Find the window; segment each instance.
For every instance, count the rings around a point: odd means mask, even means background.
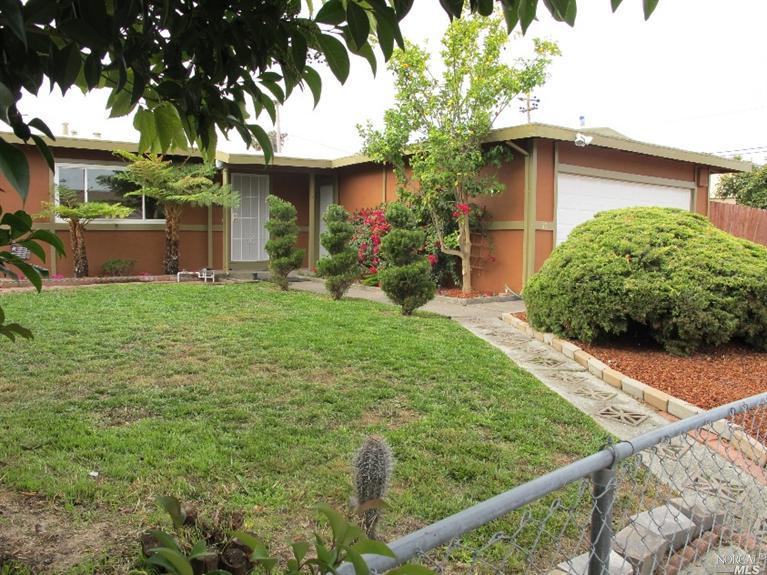
[[[56,167],[55,180],[57,191],[56,198],[59,202],[59,187],[65,187],[72,191],[77,199],[82,202],[95,201],[110,203],[119,203],[134,208],[133,212],[127,219],[141,221],[163,219],[164,215],[161,208],[154,199],[143,196],[126,196],[127,193],[137,189],[135,185],[114,178],[114,174],[124,169],[119,166],[93,165],[86,165],[66,163],[58,163]]]

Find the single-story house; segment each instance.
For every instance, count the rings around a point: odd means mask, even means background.
[[[603,210],[633,206],[677,207],[708,215],[710,178],[713,174],[750,170],[750,163],[631,140],[610,129],[572,129],[540,123],[494,130],[490,141],[507,144],[514,156],[499,169],[498,176],[506,188],[503,194],[482,201],[487,211],[489,232],[484,239],[477,242],[474,266],[474,285],[479,290],[502,291],[507,288],[517,292],[575,226]],[[242,195],[239,208],[187,208],[183,216],[180,241],[181,267],[189,270],[210,267],[228,272],[250,272],[267,267],[265,220],[267,216],[265,199],[269,192],[292,202],[298,209],[299,245],[307,250],[305,266],[311,269],[321,254],[319,238],[323,225],[319,214],[333,201],[352,211],[376,206],[396,199],[396,182],[391,168],[376,164],[361,155],[325,160],[278,156],[265,168],[261,154],[231,154],[219,151],[216,156],[222,179]],[[55,201],[55,184],[64,182],[88,200],[115,200],[114,194],[99,183],[99,178],[121,168],[121,161],[111,154],[114,149],[136,150],[135,144],[95,139],[61,137],[49,142],[57,165],[53,174],[34,147],[23,146],[31,164],[31,187],[24,209],[35,214],[43,201]],[[117,258],[135,260],[134,272],[156,274],[162,273],[164,231],[149,198],[135,201],[136,212],[127,220],[95,221],[89,225],[86,238],[91,269],[97,272],[106,259]],[[67,258],[47,262],[52,273],[72,275],[72,262]],[[0,204],[5,211],[22,208],[22,201],[14,193],[0,195]],[[63,222],[47,221],[38,224],[52,228],[68,243],[68,230]],[[12,135],[1,134],[6,141],[20,143]]]

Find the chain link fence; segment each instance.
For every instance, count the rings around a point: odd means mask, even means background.
[[[398,558],[365,557],[372,572],[382,573],[406,561],[424,565],[441,574],[589,574],[743,574],[750,575],[767,574],[767,399],[766,392],[672,424],[628,441],[623,441],[410,534],[389,544]],[[348,564],[338,571],[343,575],[355,573]]]

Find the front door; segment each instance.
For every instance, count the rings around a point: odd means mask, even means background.
[[[269,237],[265,227],[268,218],[268,207],[266,201],[269,191],[269,180],[267,175],[239,174],[231,174],[231,181],[232,189],[239,193],[240,201],[239,206],[231,209],[231,261],[255,262],[269,260],[264,247]]]
[[[320,219],[319,230],[321,235],[326,229],[326,225],[324,219],[325,212],[330,205],[334,203],[334,185],[321,185],[319,188],[319,199]],[[326,249],[320,244],[320,257],[324,257],[328,254]]]

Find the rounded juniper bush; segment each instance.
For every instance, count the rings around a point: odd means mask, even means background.
[[[523,292],[528,318],[537,329],[587,341],[603,336],[630,333],[647,333],[671,353],[688,354],[704,346],[720,345],[737,338],[759,349],[767,348],[767,248],[735,237],[714,227],[705,217],[682,210],[657,208],[629,208],[603,212],[575,229],[564,243],[557,247],[537,274],[531,278]]]
[[[288,290],[288,274],[292,271],[299,268],[304,259],[304,250],[296,247],[299,230],[297,223],[297,212],[294,205],[271,194],[267,199],[269,211],[269,218],[266,224],[266,228],[270,234],[270,238],[266,243],[265,248],[270,258],[269,267],[273,281],[284,290]]]
[[[427,258],[418,252],[424,246],[425,236],[424,231],[417,229],[415,217],[407,207],[399,203],[393,203],[387,207],[386,218],[393,229],[382,239],[381,252],[386,265],[379,273],[381,288],[391,300],[400,305],[403,315],[411,315],[414,310],[430,301],[435,296],[436,286],[431,275],[431,266]]]
[[[319,276],[325,278],[326,289],[331,295],[333,299],[338,300],[344,295],[351,285],[360,275],[360,267],[358,262],[357,251],[351,244],[351,240],[354,234],[354,227],[350,221],[348,212],[341,205],[331,204],[323,216],[323,220],[328,228],[321,235],[320,240],[323,247],[328,251],[328,255],[320,259],[317,263],[317,271]]]

